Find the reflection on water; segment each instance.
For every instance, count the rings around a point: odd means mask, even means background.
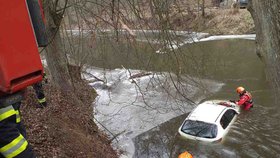
[[[263,66],[258,59],[258,58],[254,53],[254,42],[246,40],[234,40],[212,41],[185,45],[173,51],[163,54],[157,54],[156,51],[163,47],[161,44],[153,44],[145,42],[121,41],[116,42],[114,39],[100,39],[97,45],[87,57],[87,63],[99,67],[111,69],[124,67],[126,68],[143,70],[154,71],[175,72],[173,73],[187,74],[198,77],[225,80],[243,80],[260,78],[263,77],[263,73],[255,73],[255,70],[259,72],[263,70]]]
[[[248,157],[280,157],[280,122],[279,124],[280,116],[279,112],[280,105],[274,103],[275,98],[272,95],[265,77],[263,65],[255,53],[254,41],[242,40],[230,40],[214,41],[195,43],[183,46],[176,50],[163,54],[154,53],[163,46],[159,44],[154,44],[143,42],[126,42],[120,41],[116,42],[113,40],[107,39],[98,41],[96,46],[89,54],[87,63],[99,67],[111,69],[123,67],[133,69],[161,72],[172,72],[177,75],[189,75],[201,78],[215,80],[226,84],[221,90],[213,95],[203,99],[237,99],[235,92],[235,88],[241,85],[248,89],[252,94],[255,102],[254,108],[248,112],[243,112],[240,114],[222,143],[216,144],[210,144],[184,139],[179,136],[177,131],[181,123],[185,119],[186,115],[179,116],[135,137],[134,139],[135,151],[134,158],[160,158],[177,157],[178,154],[186,150],[193,154],[196,157],[206,158],[211,157],[231,158]]]

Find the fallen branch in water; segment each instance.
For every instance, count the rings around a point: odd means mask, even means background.
[[[83,71],[83,74],[85,74],[95,79],[88,80],[88,83],[92,83],[95,82],[100,81],[104,83],[105,83],[105,81],[95,76],[90,73]]]
[[[149,72],[141,72],[130,76],[129,79],[133,79],[138,78],[145,76],[151,75],[153,73]]]

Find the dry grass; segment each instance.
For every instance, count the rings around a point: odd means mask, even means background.
[[[233,9],[217,9],[213,8],[211,9],[206,9],[206,16],[204,17],[200,16],[202,15],[195,14],[195,16],[191,16],[194,18],[189,18],[188,20],[184,20],[184,24],[183,22],[182,24],[182,20],[177,18],[177,21],[180,21],[181,23],[175,23],[177,22],[172,23],[176,29],[177,30],[189,30],[197,32],[205,32],[209,33],[213,35],[228,34],[243,34],[254,33],[254,23],[252,18],[249,12],[245,9],[240,9],[238,13],[233,13]],[[176,21],[176,16],[174,16],[173,21]]]
[[[213,35],[228,34],[243,34],[254,33],[254,23],[252,18],[249,12],[245,9],[238,9],[236,13],[231,9],[225,9],[221,8],[209,7],[205,9],[205,17],[202,17],[202,11],[195,10],[194,7],[188,9],[188,5],[182,5],[181,8],[174,7],[168,8],[170,9],[169,16],[164,19],[168,21],[168,25],[167,29],[178,30],[190,31],[201,32],[205,32],[209,33]],[[129,22],[131,24],[130,29],[162,29],[161,25],[160,25],[162,21],[158,20],[157,16],[153,15],[148,15],[150,14],[147,10],[143,19],[139,21],[139,19],[135,19]]]
[[[253,33],[254,31],[254,23],[249,12],[245,9],[239,10],[240,11],[234,14],[232,9],[220,9],[209,14],[214,14],[209,16],[212,17],[208,19],[205,25],[206,25],[206,29],[209,33],[214,34],[244,34]]]

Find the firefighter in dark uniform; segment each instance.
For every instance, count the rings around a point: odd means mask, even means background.
[[[4,96],[0,96],[0,157],[13,158],[11,157],[22,158],[34,158],[36,157],[33,152],[30,145],[29,144],[26,139],[26,132],[21,122],[20,113],[20,109],[21,101],[23,97],[23,92],[19,92],[15,94],[11,94]]]
[[[46,99],[44,93],[42,82],[38,82],[40,83],[37,83],[33,85],[32,86],[35,91],[38,101],[39,105],[41,106],[38,107],[43,108],[47,106],[47,104]]]
[[[35,91],[37,99],[38,99],[39,107],[39,108],[43,108],[47,106],[47,104],[43,88],[43,83],[41,82],[39,82],[33,85],[32,86]],[[43,78],[45,82],[46,84],[47,82],[47,80],[45,72]]]

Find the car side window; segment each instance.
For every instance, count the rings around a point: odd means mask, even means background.
[[[227,128],[227,127],[230,123],[236,114],[236,112],[234,110],[230,109],[228,109],[224,114],[221,119],[220,122],[220,123],[223,128],[223,129]]]

